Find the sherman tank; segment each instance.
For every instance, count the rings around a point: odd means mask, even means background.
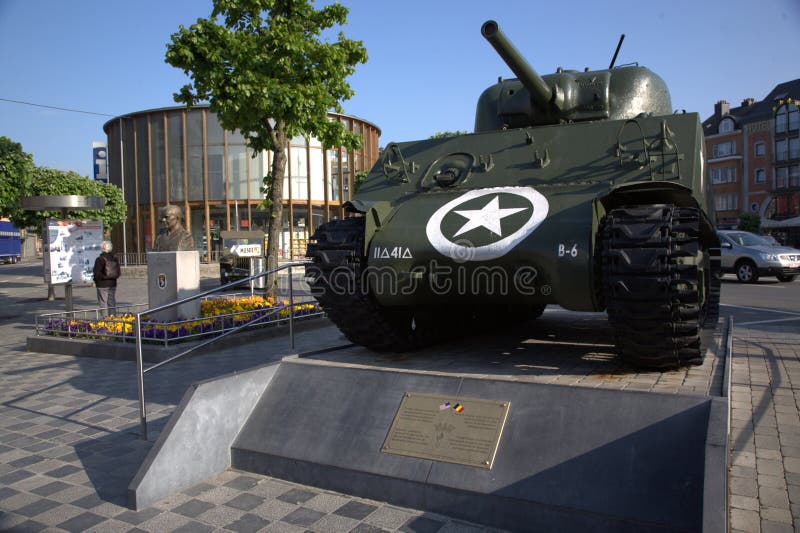
[[[518,78],[500,80],[479,95],[473,134],[388,144],[354,197],[344,205],[350,216],[321,225],[309,242],[307,276],[315,296],[349,340],[376,350],[407,350],[475,330],[540,316],[548,304],[575,311],[607,312],[619,355],[630,365],[664,368],[702,363],[704,355],[703,337],[716,326],[719,302],[719,242],[716,234],[710,183],[705,177],[703,137],[697,113],[672,113],[670,94],[665,82],[649,69],[634,64],[599,70],[563,70],[540,77],[492,20],[485,22],[480,31]]]

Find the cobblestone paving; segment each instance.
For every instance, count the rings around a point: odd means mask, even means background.
[[[800,397],[800,333],[797,321],[789,325],[754,328],[734,327],[731,398],[732,415],[731,446],[731,466],[729,483],[731,531],[762,532],[792,532],[800,530],[800,412],[798,408]]]
[[[138,513],[126,508],[127,486],[189,383],[224,370],[251,367],[287,353],[287,349],[257,354],[214,354],[164,368],[164,374],[149,376],[147,383],[150,442],[138,439],[138,411],[134,363],[24,352],[6,344],[0,355],[0,531],[174,531],[197,532],[224,530],[239,531],[346,531],[365,532],[396,531],[484,531],[482,527],[441,516],[308,487],[253,474],[229,471]],[[332,327],[298,336],[298,348],[308,348],[339,339]]]
[[[286,532],[458,532],[499,531],[432,513],[404,508],[257,475],[230,470],[138,513],[127,508],[127,487],[190,383],[271,362],[292,353],[288,339],[271,339],[267,346],[250,344],[209,353],[170,365],[146,375],[148,441],[139,440],[139,415],[134,362],[25,352],[25,338],[32,333],[33,313],[63,310],[63,300],[46,302],[39,277],[24,276],[12,280],[0,278],[0,480],[0,531],[139,532],[273,531]],[[296,351],[311,350],[342,343],[341,334],[331,326],[298,335]],[[145,280],[127,280],[118,291],[119,304],[140,302]],[[94,289],[75,289],[75,308],[93,307]]]
[[[147,388],[150,441],[139,441],[134,364],[127,362],[25,352],[24,339],[30,332],[32,313],[59,310],[64,301],[44,302],[39,279],[21,279],[3,284],[0,278],[0,531],[471,531],[486,531],[482,527],[446,517],[231,470],[137,513],[125,507],[127,485],[190,383],[217,375],[262,364],[291,352],[287,343],[234,348],[171,365],[148,376]],[[800,524],[800,408],[800,332],[795,321],[782,325],[736,326],[733,346],[731,464],[729,485],[732,531],[794,531]],[[722,365],[712,357],[701,367],[665,373],[637,372],[620,364],[611,352],[607,331],[597,327],[604,315],[573,315],[572,321],[583,322],[583,329],[563,328],[563,311],[548,310],[536,329],[516,336],[512,332],[500,343],[493,334],[453,343],[433,356],[375,355],[353,347],[315,358],[347,364],[367,364],[406,370],[453,372],[458,361],[460,372],[475,376],[583,386],[643,390],[672,393],[715,394],[722,385]],[[330,327],[299,335],[298,351],[343,343],[337,331]],[[140,301],[141,288],[130,279],[117,298],[122,304]],[[93,292],[76,290],[76,306],[92,307]],[[470,357],[480,351],[484,357]]]

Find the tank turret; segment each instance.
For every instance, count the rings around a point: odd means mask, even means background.
[[[638,66],[623,66],[611,69],[579,71],[558,69],[556,73],[543,76],[538,75],[499,28],[495,21],[489,20],[482,25],[481,32],[517,77],[517,79],[503,80],[485,90],[477,104],[475,132],[583,121],[628,119],[644,114],[663,115],[672,113],[669,90],[662,79],[647,68]]]
[[[528,63],[500,29],[495,21],[489,20],[482,25],[481,32],[485,39],[490,43],[528,91],[535,106],[542,109],[550,109],[556,113],[560,111],[563,104],[563,93],[558,92],[558,88],[549,86]]]

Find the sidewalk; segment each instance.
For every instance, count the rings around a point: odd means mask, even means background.
[[[800,530],[800,411],[797,404],[800,399],[800,329],[795,321],[784,325],[734,326],[731,399],[732,415],[731,444],[731,468],[729,482],[732,531],[761,532],[794,532]]]
[[[480,527],[441,516],[326,491],[253,474],[230,471],[137,513],[125,508],[127,485],[191,382],[273,361],[291,353],[288,339],[277,339],[266,345],[248,345],[197,357],[165,367],[147,376],[146,389],[150,441],[139,441],[135,364],[129,362],[25,352],[25,337],[31,333],[34,313],[63,310],[63,290],[57,289],[58,301],[48,302],[40,278],[30,273],[15,278],[7,268],[0,275],[0,531],[359,531],[485,531]],[[764,532],[800,531],[800,332],[795,321],[770,324],[734,325],[732,388],[731,468],[729,482],[731,531]],[[650,390],[711,387],[713,372],[705,365],[688,370],[663,373],[626,373],[614,368],[606,338],[588,338],[596,346],[589,363],[556,353],[543,353],[538,360],[527,360],[523,370],[532,381],[579,384],[590,373],[603,369],[603,382],[589,385]],[[343,343],[337,329],[329,327],[297,335],[297,352]],[[143,298],[143,281],[123,280],[117,295],[119,303],[140,303]],[[94,289],[75,289],[76,308],[94,307]],[[445,371],[458,354],[443,352],[436,369]],[[510,354],[510,359],[496,358],[509,366],[520,364],[526,354]],[[408,365],[402,357],[384,357],[381,364]],[[581,319],[588,325],[600,318],[584,314]],[[212,287],[217,280],[203,280]]]
[[[0,531],[155,531],[205,532],[210,531],[351,531],[367,533],[386,531],[485,531],[482,527],[442,516],[335,493],[254,474],[230,471],[137,513],[125,507],[128,484],[190,383],[277,360],[286,355],[342,343],[339,331],[330,327],[296,335],[296,351],[291,351],[288,338],[271,341],[268,346],[252,344],[197,357],[161,368],[146,377],[149,441],[138,440],[139,422],[135,364],[130,362],[25,352],[25,338],[32,333],[33,313],[63,310],[63,290],[57,289],[57,300],[49,303],[39,277],[22,275],[19,279],[0,278],[0,487]],[[122,280],[117,295],[120,304],[141,302],[145,280]],[[94,288],[74,289],[75,308],[94,307]],[[203,280],[203,285],[215,286],[219,280]]]

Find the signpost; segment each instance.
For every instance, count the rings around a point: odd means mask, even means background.
[[[250,277],[255,276],[255,264],[256,258],[263,256],[261,244],[239,244],[231,246],[230,250],[233,255],[239,257],[249,257],[249,273]],[[251,296],[253,296],[255,287],[254,280],[251,279],[249,283]]]

